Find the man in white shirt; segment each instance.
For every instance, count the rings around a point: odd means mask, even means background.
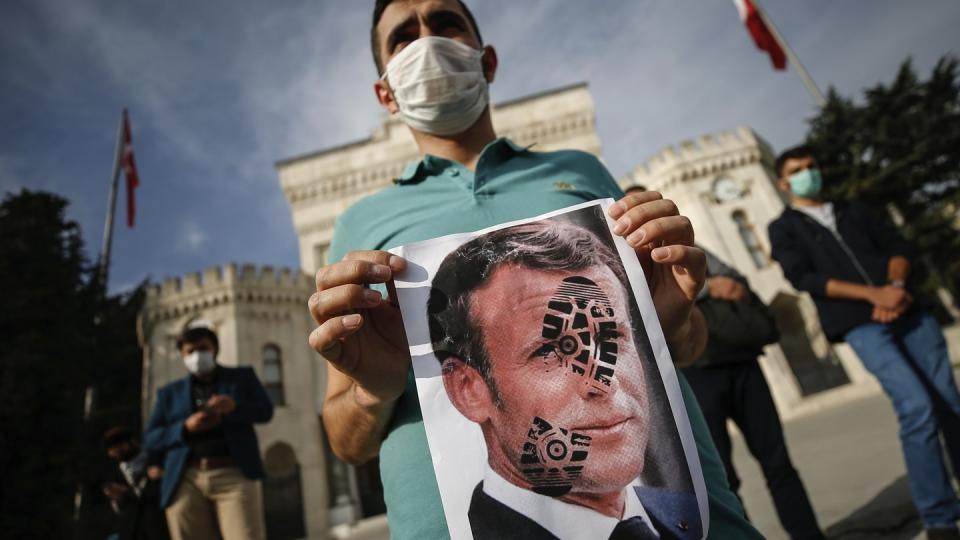
[[[474,538],[699,538],[702,530],[695,496],[687,473],[684,491],[639,485],[653,424],[663,419],[652,415],[646,367],[657,368],[642,323],[633,324],[636,309],[621,262],[608,245],[582,226],[542,220],[492,232],[468,242],[447,256],[434,277],[428,308],[434,353],[441,362],[444,386],[451,401],[462,415],[481,427],[489,458],[484,479],[474,490],[469,516]],[[686,471],[683,452],[677,457]]]
[[[960,539],[956,523],[960,516],[960,502],[944,460],[944,449],[951,462],[954,477],[960,469],[960,395],[953,375],[946,341],[920,290],[911,283],[913,249],[881,213],[875,213],[858,200],[826,202],[822,194],[823,183],[812,148],[801,146],[786,150],[775,161],[781,190],[790,195],[790,206],[768,227],[773,257],[781,265],[785,276],[798,290],[810,293],[816,305],[822,328],[830,342],[846,341],[860,358],[865,368],[875,375],[892,401],[900,426],[899,432],[912,494],[929,539]]]

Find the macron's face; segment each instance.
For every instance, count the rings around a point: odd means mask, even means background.
[[[489,450],[494,469],[515,471],[530,484],[532,490],[556,496],[566,492],[556,487],[559,481],[568,492],[607,493],[621,490],[641,473],[648,436],[647,396],[643,366],[634,342],[629,317],[627,292],[611,270],[603,265],[576,272],[545,272],[511,265],[499,268],[484,287],[472,294],[471,315],[482,329],[501,406],[493,408],[485,421],[480,421],[488,442],[499,448]],[[537,470],[554,467],[563,472],[551,478]]]

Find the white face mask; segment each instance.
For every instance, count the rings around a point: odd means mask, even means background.
[[[184,357],[184,363],[186,368],[191,374],[198,375],[202,375],[212,372],[216,365],[213,351],[195,351]]]
[[[457,41],[447,38],[431,36],[417,39],[408,45],[387,64],[384,76],[389,83],[399,107],[402,118],[408,126],[419,131],[442,136],[458,134],[468,129],[480,117],[488,102],[488,86],[483,73],[482,59],[483,52]]]

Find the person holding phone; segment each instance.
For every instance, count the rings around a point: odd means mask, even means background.
[[[273,405],[252,368],[222,366],[216,360],[219,349],[218,336],[207,327],[187,328],[176,342],[188,375],[161,388],[145,434],[147,449],[166,453],[160,504],[165,509],[171,536],[174,540],[220,538],[224,540],[261,539],[265,536],[260,480],[264,473],[253,423],[267,423],[273,416]]]

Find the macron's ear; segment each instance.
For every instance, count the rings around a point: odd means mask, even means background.
[[[477,370],[469,366],[458,357],[449,357],[442,362],[442,378],[445,390],[451,402],[463,416],[477,424],[482,424],[490,418],[494,405],[494,401],[486,382]]]

